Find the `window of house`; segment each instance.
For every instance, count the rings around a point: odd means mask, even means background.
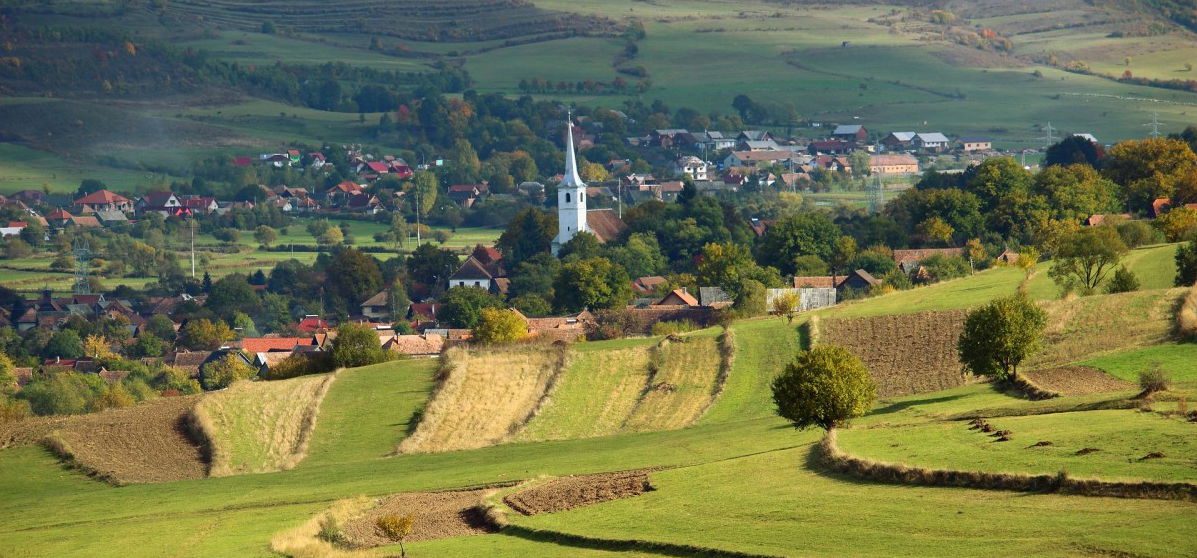
[[[474,284],[475,287],[480,287],[480,283],[479,281],[475,281]]]

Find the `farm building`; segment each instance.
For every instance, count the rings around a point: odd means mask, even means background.
[[[917,148],[928,151],[939,151],[949,147],[950,141],[944,134],[936,132],[930,133],[919,133],[912,139],[912,145]]]
[[[833,138],[860,143],[867,141],[868,137],[868,131],[863,125],[840,125],[835,128],[832,134]]]
[[[984,137],[968,136],[960,138],[961,149],[966,152],[987,151],[992,149],[992,140]]]
[[[917,134],[914,132],[892,132],[880,141],[882,146],[889,150],[904,150],[912,147],[914,138]]]
[[[917,159],[911,155],[901,154],[889,154],[885,155],[875,155],[870,158],[870,172],[875,175],[904,175],[917,174],[919,171],[919,163]]]

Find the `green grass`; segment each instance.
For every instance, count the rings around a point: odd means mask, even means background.
[[[730,373],[727,378],[723,394],[700,420],[700,424],[768,417],[774,413],[771,388],[772,380],[788,362],[792,361],[800,348],[796,324],[792,325],[781,319],[768,318],[736,322],[732,328],[735,344],[735,350]]]
[[[1107,355],[1083,361],[1080,364],[1100,369],[1111,375],[1130,382],[1137,382],[1139,372],[1149,369],[1158,362],[1161,367],[1171,372],[1174,381],[1191,385],[1197,382],[1197,344],[1187,343],[1170,343]]]
[[[1192,456],[1197,455],[1197,442],[1191,425],[1181,421],[1135,410],[1110,410],[1050,414],[988,419],[995,429],[1012,431],[1012,441],[998,443],[990,436],[968,428],[965,422],[942,422],[886,428],[853,429],[840,432],[839,443],[841,449],[855,456],[922,467],[1003,473],[1053,474],[1063,470],[1073,477],[1120,481],[1197,482],[1197,469],[1192,468]],[[1153,452],[1163,452],[1165,458],[1140,461],[1141,457]],[[1098,448],[1102,451],[1080,456],[1075,453],[1084,448]],[[1040,441],[1050,441],[1053,445],[1045,447],[1027,447]]]
[[[305,468],[339,463],[377,459],[392,453],[424,405],[432,385],[436,367],[435,359],[394,361],[340,372],[327,395],[315,428],[307,457],[299,466]],[[379,390],[379,385],[385,385],[389,389]]]
[[[7,194],[26,189],[42,190],[46,186],[51,192],[62,193],[74,192],[84,178],[93,178],[101,180],[113,187],[123,190],[138,191],[156,185],[168,183],[176,177],[151,172],[111,168],[89,162],[61,156],[11,143],[0,143],[0,194]]]

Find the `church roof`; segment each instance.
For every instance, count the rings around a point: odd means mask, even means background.
[[[591,233],[595,235],[600,242],[614,241],[628,226],[621,220],[613,210],[607,209],[599,209],[587,211],[587,226]]]
[[[585,184],[582,180],[578,172],[572,129],[572,117],[567,120],[566,169],[559,187],[585,188]]]

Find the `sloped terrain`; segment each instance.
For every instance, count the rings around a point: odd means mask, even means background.
[[[1084,395],[1132,389],[1134,385],[1113,377],[1097,369],[1084,366],[1066,366],[1054,368],[1035,370],[1019,373],[1039,388],[1064,395]]]
[[[505,441],[534,415],[565,363],[564,348],[545,346],[521,346],[512,348],[490,349],[451,348],[443,356],[443,368],[439,386],[426,408],[419,424],[413,433],[399,444],[399,453],[448,451],[477,448]]]
[[[379,518],[386,515],[401,515],[412,514],[416,516],[409,542],[491,533],[495,530],[485,522],[477,508],[481,499],[489,490],[464,490],[459,491],[412,493],[397,494],[386,498],[377,506],[348,522],[341,531],[351,546],[372,547],[385,545],[393,543],[380,533],[376,525]]]
[[[963,328],[966,311],[951,311],[827,320],[820,324],[820,343],[846,347],[862,359],[877,384],[878,397],[888,397],[932,392],[963,385],[967,378],[956,351],[956,343]]]
[[[676,341],[667,339],[658,345],[643,394],[625,421],[623,429],[631,431],[668,430],[688,426],[698,419],[709,405],[716,387],[719,365],[719,346],[712,330],[704,333],[682,337]]]
[[[289,380],[269,382],[238,382],[224,390],[208,394],[194,409],[192,419],[207,438],[211,449],[211,475],[215,476],[283,470],[294,467],[305,455],[309,437],[318,416],[320,405],[336,374],[301,377]]]

